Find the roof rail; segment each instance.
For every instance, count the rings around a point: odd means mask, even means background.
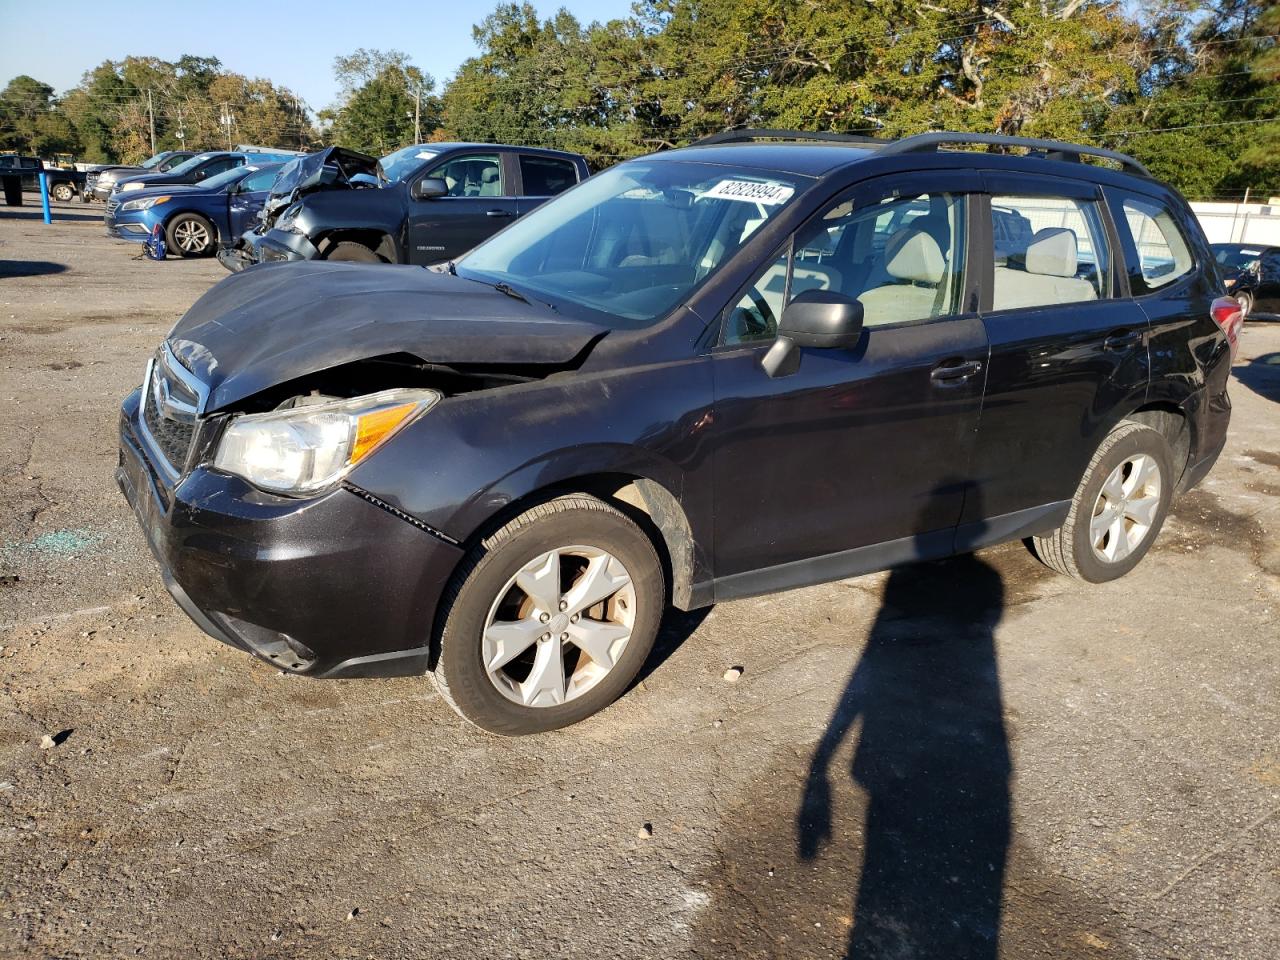
[[[742,143],[763,140],[813,141],[835,142],[853,144],[873,144],[882,145],[892,141],[857,135],[828,132],[814,132],[780,129],[765,129],[744,128],[727,130],[694,141],[688,146],[707,146],[719,144]]]
[[[932,132],[911,136],[886,143],[879,154],[886,155],[919,152],[934,152],[943,144],[975,144],[1024,147],[1039,153],[1043,158],[1071,162],[1080,162],[1083,155],[1105,158],[1121,165],[1123,170],[1149,178],[1153,176],[1143,164],[1131,156],[1107,149],[1049,140],[992,134],[948,132]]]

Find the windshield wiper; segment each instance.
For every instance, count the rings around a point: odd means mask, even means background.
[[[531,303],[528,297],[505,282],[500,281],[493,285],[494,289],[503,294],[527,303]]]

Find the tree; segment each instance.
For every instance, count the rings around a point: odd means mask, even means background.
[[[75,129],[58,110],[53,88],[29,76],[22,75],[12,79],[0,94],[0,143],[4,148],[41,156],[74,151],[79,147]]]
[[[342,88],[340,103],[321,114],[321,118],[330,121],[334,139],[343,145],[381,155],[429,136],[439,127],[439,99],[435,95],[435,79],[412,65],[409,55],[394,50],[384,51],[361,48],[350,55],[335,57],[334,72]]]

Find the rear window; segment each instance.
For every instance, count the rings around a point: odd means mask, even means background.
[[[1194,258],[1172,212],[1161,202],[1149,198],[1125,197],[1122,203],[1125,218],[1139,261],[1130,271],[1131,279],[1142,281],[1136,285],[1147,291],[1156,290],[1188,274],[1194,268]]]
[[[562,159],[536,156],[520,155],[520,162],[524,194],[531,197],[553,196],[573,186],[577,181],[577,170],[573,163]]]

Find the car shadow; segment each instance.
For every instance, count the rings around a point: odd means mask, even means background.
[[[1005,589],[998,570],[974,555],[902,567],[891,572],[866,644],[811,759],[795,826],[799,859],[816,860],[828,845],[862,846],[862,867],[850,910],[851,921],[846,958],[925,957],[995,960],[998,955],[1003,884],[1010,840],[1010,756],[993,635],[1005,607]],[[833,820],[832,792],[863,792],[867,802],[862,839],[841,837]],[[858,726],[857,746],[848,770],[836,770],[837,752]],[[848,775],[848,787],[834,784]]]
[[[690,611],[684,611],[671,607],[667,609],[650,653],[630,686],[633,688],[648,678],[671,656],[675,653],[692,634],[696,631],[711,612],[712,607],[708,606]]]
[[[32,207],[29,202],[20,207],[14,206],[6,206],[0,200],[0,219],[40,221],[44,218],[38,199]],[[70,212],[71,208],[61,205],[53,205],[51,209],[51,217],[54,223],[63,222],[101,222],[103,218],[102,213],[88,213]]]
[[[0,260],[0,278],[34,277],[65,272],[68,268],[66,264],[46,261],[24,261]]]
[[[1280,402],[1280,352],[1272,352],[1254,358],[1247,363],[1236,365],[1232,371],[1234,378],[1257,394],[1271,401]]]

